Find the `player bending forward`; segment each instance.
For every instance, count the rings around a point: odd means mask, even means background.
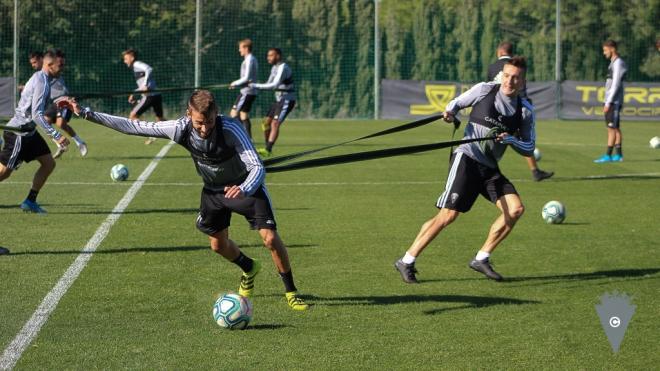
[[[275,220],[267,189],[263,183],[265,175],[264,167],[244,129],[239,121],[220,115],[213,95],[209,91],[200,90],[193,93],[189,100],[186,116],[174,120],[155,123],[128,119],[92,111],[89,107],[83,109],[73,98],[68,100],[76,114],[85,119],[130,135],[171,139],[189,151],[199,174],[204,182],[201,197],[200,211],[196,223],[198,229],[209,236],[211,249],[240,267],[243,271],[238,294],[247,297],[252,295],[255,278],[261,268],[259,262],[244,255],[235,242],[228,238],[228,229],[233,212],[243,215],[248,221],[253,229],[257,229],[277,268],[285,286],[285,295],[289,306],[295,310],[306,310],[310,307],[297,295],[286,247],[277,232]]]

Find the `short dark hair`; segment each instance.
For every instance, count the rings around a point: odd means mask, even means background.
[[[43,58],[45,60],[49,60],[47,59],[53,60],[57,58],[58,57],[57,52],[56,50],[50,49],[44,53]]]
[[[616,41],[615,41],[611,39],[607,39],[603,44],[603,46],[611,47],[612,48],[616,50],[617,50],[617,45]]]
[[[273,51],[277,53],[277,54],[281,56],[282,54],[282,52],[280,48],[272,47],[267,50],[269,51]]]
[[[54,50],[56,57],[60,58],[64,58],[66,57],[64,52],[60,49],[56,49]]]
[[[188,106],[195,111],[200,113],[207,117],[214,111],[217,113],[218,109],[214,95],[210,91],[206,90],[196,90],[191,95],[188,102]]]
[[[513,56],[513,57],[506,61],[505,65],[512,65],[516,67],[521,69],[526,72],[527,68],[527,62],[525,57],[521,56]]]
[[[136,50],[132,48],[129,48],[122,52],[122,56],[128,54],[132,55],[136,60],[138,55],[138,54]]]
[[[498,46],[498,50],[502,50],[503,51],[508,55],[512,55],[513,53],[513,45],[511,42],[505,41],[503,42],[501,42]]]
[[[247,38],[239,41],[239,45],[245,45],[247,49],[251,52],[252,50],[252,46],[253,44],[251,39]]]
[[[43,57],[43,53],[39,51],[31,51],[29,55],[29,59],[42,59]]]

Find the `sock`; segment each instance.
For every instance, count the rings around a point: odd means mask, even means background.
[[[408,264],[412,264],[416,261],[416,257],[412,256],[407,251],[406,253],[401,259],[403,263]]]
[[[242,123],[247,132],[249,137],[252,138],[251,129],[251,122],[249,118],[245,120],[241,120]]]
[[[274,146],[275,142],[268,141],[266,144],[266,149],[268,152],[272,152],[272,147]]]
[[[490,253],[481,251],[479,251],[476,255],[475,259],[481,261],[488,259],[490,255]]]
[[[31,189],[28,194],[27,198],[29,201],[36,202],[36,199],[38,195],[39,191],[36,191]]]
[[[608,146],[607,149],[607,155],[610,156],[612,155],[613,148],[612,146]]]
[[[622,149],[621,144],[615,144],[614,149],[614,153],[618,155],[622,156]]]
[[[84,142],[81,137],[77,135],[72,138],[75,142],[78,145],[76,146],[81,146],[79,145],[84,144]]]
[[[241,252],[240,251],[240,255],[235,259],[231,262],[239,266],[243,271],[243,272],[247,273],[251,271],[253,267],[253,260],[245,255]]]
[[[292,272],[291,270],[288,272],[284,273],[280,272],[280,277],[281,277],[285,287],[286,292],[290,292],[297,291],[297,289],[294,283],[293,278]]]

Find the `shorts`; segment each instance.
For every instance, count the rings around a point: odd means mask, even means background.
[[[44,112],[44,116],[50,120],[53,125],[58,117],[63,117],[66,122],[70,121],[72,115],[72,111],[67,108],[59,109],[55,103],[53,103],[48,106]]]
[[[463,153],[459,152],[453,154],[446,186],[444,191],[436,203],[436,207],[441,208],[445,208],[462,212],[468,212],[480,194],[493,203],[506,194],[518,194],[514,186],[499,170],[488,167],[476,161]]]
[[[252,105],[256,98],[256,95],[252,95],[240,94],[237,97],[232,109],[241,112],[249,113],[252,107]]]
[[[0,152],[0,162],[6,167],[11,170],[18,169],[23,161],[29,162],[43,155],[50,154],[50,149],[41,135],[36,131],[31,135],[21,136],[9,131],[5,131],[3,136],[4,142],[4,146]]]
[[[131,113],[139,116],[145,112],[151,107],[153,107],[154,112],[157,117],[163,117],[162,96],[159,94],[155,95],[144,96],[144,94],[134,107]]]
[[[605,122],[608,128],[617,129],[620,127],[620,112],[622,108],[622,104],[611,104],[609,111],[605,113]]]
[[[285,100],[283,99],[278,102],[273,103],[270,108],[267,116],[273,119],[278,121],[280,124],[284,122],[289,113],[294,109],[296,102],[295,100]]]
[[[247,197],[230,199],[225,198],[224,192],[203,189],[201,195],[200,211],[196,223],[197,228],[208,236],[224,230],[230,226],[231,216],[233,212],[240,214],[249,222],[251,229],[267,229],[276,230],[276,224],[272,207],[266,188],[262,185],[253,195]]]

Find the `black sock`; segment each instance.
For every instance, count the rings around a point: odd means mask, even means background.
[[[612,155],[613,148],[612,146],[608,146],[607,149],[607,155],[610,156]]]
[[[293,278],[292,271],[291,270],[288,272],[284,273],[280,272],[280,277],[281,277],[285,287],[286,292],[290,292],[297,291],[297,289],[295,286]]]
[[[618,155],[622,156],[622,149],[621,144],[616,144],[614,147],[614,153]]]
[[[274,146],[275,142],[268,141],[266,144],[266,149],[268,152],[272,152],[272,147]]]
[[[251,122],[249,118],[245,120],[241,120],[242,123],[247,132],[249,137],[252,138],[251,129]]]
[[[240,251],[240,255],[235,259],[232,262],[237,265],[246,273],[251,271],[253,267],[253,260],[245,255],[241,252]]]
[[[36,199],[38,195],[39,191],[36,191],[31,189],[28,194],[27,199],[32,202],[36,202]]]

